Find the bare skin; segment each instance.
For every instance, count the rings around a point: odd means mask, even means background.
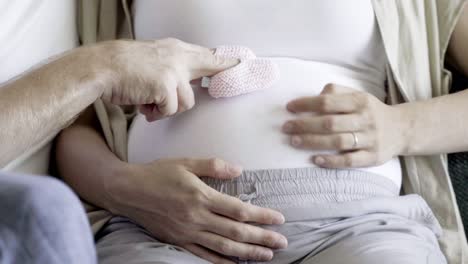
[[[337,155],[319,155],[310,158],[319,166],[331,168],[364,167],[382,164],[395,156],[424,155],[464,151],[468,150],[468,130],[465,119],[468,114],[468,90],[420,102],[402,104],[394,106],[386,105],[372,95],[335,84],[328,84],[319,96],[301,98],[291,101],[287,106],[288,110],[295,113],[303,113],[310,112],[317,115],[290,120],[284,124],[283,131],[291,136],[291,146],[298,148],[315,150],[319,149],[339,151]],[[468,77],[468,53],[465,46],[468,41],[468,5],[465,5],[463,13],[453,33],[448,50],[449,61],[453,63],[464,75]],[[354,132],[358,138],[359,142],[358,146],[354,146],[354,136],[349,132]]]
[[[113,41],[77,49],[52,62],[26,74],[20,78],[7,84],[0,89],[0,123],[9,130],[0,129],[0,165],[4,166],[26,150],[53,136],[69,124],[98,98],[120,105],[140,105],[140,110],[150,122],[190,109],[194,104],[194,97],[190,82],[204,76],[209,76],[238,64],[238,60],[224,59],[213,55],[212,50],[171,39],[145,42],[133,41]],[[254,259],[269,259],[273,256],[270,248],[282,248],[288,244],[284,236],[245,224],[241,221],[256,222],[262,224],[282,224],[285,218],[278,212],[245,204],[240,201],[213,191],[199,180],[198,176],[206,176],[227,178],[239,176],[241,168],[217,159],[203,160],[158,161],[145,167],[130,166],[118,160],[109,150],[96,129],[89,135],[79,135],[77,150],[89,150],[81,153],[85,155],[76,158],[74,165],[83,164],[83,174],[77,175],[71,164],[64,162],[60,164],[66,178],[82,197],[113,212],[136,219],[149,230],[167,239],[184,239],[178,242],[207,259],[214,254],[197,246],[194,241],[201,240],[222,252]],[[167,208],[160,203],[153,203],[144,210],[137,210],[147,200],[156,201],[166,201]],[[68,161],[75,160],[64,158],[75,155],[59,147],[59,156]],[[223,236],[237,238],[235,248]],[[169,214],[175,206],[180,214]],[[140,193],[143,186],[150,187],[147,192]],[[157,226],[171,226],[171,229],[161,228]],[[68,138],[66,131],[61,140]],[[80,120],[74,128],[79,128]],[[117,165],[123,165],[116,171]],[[166,230],[175,230],[172,234]],[[73,170],[69,174],[67,168]]]
[[[193,159],[171,160],[160,160],[146,165],[133,165],[119,161],[108,149],[93,122],[95,115],[91,112],[81,118],[79,122],[63,132],[60,138],[57,151],[60,169],[67,182],[85,199],[112,211],[129,217],[140,223],[161,240],[187,248],[193,253],[214,263],[230,263],[222,254],[255,260],[269,260],[272,256],[272,249],[285,246],[280,235],[249,227],[245,222],[255,221],[261,223],[266,219],[282,222],[281,217],[273,212],[253,213],[254,208],[242,208],[238,201],[231,200],[230,210],[219,212],[219,206],[227,206],[229,202],[215,203],[220,199],[226,199],[199,182],[198,176],[225,178],[237,177],[239,173],[228,173],[230,165],[218,160],[198,161],[195,167]],[[285,132],[301,139],[302,143],[294,147],[317,149],[333,149],[348,152],[337,155],[314,157],[313,161],[321,166],[333,168],[366,166],[380,164],[397,155],[431,154],[467,150],[466,128],[462,126],[462,118],[468,115],[468,92],[445,96],[423,102],[389,106],[382,103],[373,96],[336,85],[328,85],[320,96],[296,99],[287,105],[291,112],[312,112],[321,114],[316,118],[300,119],[288,121],[284,128]],[[468,12],[467,7],[454,33],[449,50],[449,56],[464,73],[468,73],[468,54],[463,48],[468,39]],[[349,131],[357,131],[361,144],[355,149]],[[169,194],[167,186],[176,186],[183,191]],[[162,204],[177,206],[179,214]],[[460,116],[446,115],[456,111]],[[185,229],[189,218],[190,230]],[[158,225],[172,227],[159,229]],[[431,135],[422,139],[421,134]],[[156,200],[161,203],[147,203]],[[222,216],[214,220],[215,215]]]
[[[0,167],[4,166],[26,150],[52,137],[69,124],[88,106],[99,98],[121,105],[140,105],[149,120],[156,120],[191,108],[194,103],[193,92],[190,86],[190,80],[214,74],[237,64],[237,60],[222,59],[213,55],[211,50],[172,39],[144,42],[128,41],[105,42],[97,45],[80,48],[70,52],[59,59],[30,72],[18,79],[8,83],[0,88],[0,124],[8,129],[0,129]],[[153,105],[158,107],[147,107]]]
[[[129,217],[143,226],[161,241],[181,246],[195,254],[214,263],[232,263],[218,254],[241,257],[245,259],[270,260],[274,255],[271,249],[287,247],[287,239],[279,234],[252,226],[245,222],[254,222],[264,224],[281,224],[285,221],[282,215],[272,210],[261,208],[242,202],[238,199],[217,192],[202,182],[199,176],[229,179],[240,175],[241,169],[218,159],[198,160],[192,159],[160,160],[144,165],[131,164],[121,161],[109,149],[98,131],[100,127],[91,108],[76,123],[61,134],[57,146],[57,159],[62,177],[79,193],[82,198],[110,211],[118,215]]]

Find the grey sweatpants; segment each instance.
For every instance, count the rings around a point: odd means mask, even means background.
[[[0,171],[0,264],[93,264],[97,262],[92,234],[89,223],[79,200],[69,188],[59,181],[50,177],[36,176],[8,175]]]
[[[275,251],[274,259],[269,263],[280,264],[292,263],[315,264],[376,264],[403,264],[422,263],[440,264],[447,263],[438,246],[437,236],[441,231],[440,226],[429,208],[422,198],[416,195],[398,196],[398,189],[392,181],[377,175],[356,171],[305,168],[301,169],[258,171],[247,171],[238,179],[231,181],[204,179],[207,184],[218,190],[256,205],[277,209],[285,215],[287,221],[284,225],[263,227],[282,233],[288,238],[289,244],[287,249]],[[100,234],[97,243],[98,256],[101,264],[146,263],[206,263],[205,261],[178,247],[163,243],[152,237],[141,227],[125,218],[116,217],[111,220]],[[237,260],[238,263],[256,263],[245,261]]]

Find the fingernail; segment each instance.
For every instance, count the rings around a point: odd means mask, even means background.
[[[287,133],[292,133],[293,131],[294,126],[292,122],[287,122],[283,127],[283,131]]]
[[[277,240],[275,245],[273,246],[277,249],[282,249],[287,248],[288,244],[288,242],[286,238],[282,236],[279,240]]]
[[[261,260],[266,260],[268,261],[272,259],[273,257],[273,252],[271,250],[268,250],[264,251],[261,255]]]
[[[302,139],[298,136],[293,136],[291,139],[291,143],[293,146],[297,146],[296,147],[301,145],[302,143]]]
[[[295,113],[294,108],[293,110],[292,104],[288,103],[286,107],[289,112],[294,113]]]
[[[274,225],[279,225],[284,224],[285,220],[284,216],[280,214],[281,215],[276,216],[278,217],[273,218],[272,223]]]
[[[243,169],[241,166],[237,165],[229,165],[228,170],[230,174],[239,175],[242,173]]]
[[[323,157],[319,156],[318,156],[314,158],[314,163],[317,165],[321,165],[325,164],[325,159]]]

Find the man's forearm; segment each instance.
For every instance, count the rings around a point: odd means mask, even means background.
[[[425,155],[443,153],[450,153],[464,151],[468,151],[468,125],[467,121],[468,113],[468,90],[457,93],[440,97],[425,101],[403,104],[396,106],[400,113],[401,119],[404,120],[403,133],[404,135],[405,147],[401,155]]]
[[[178,86],[190,87],[190,81],[206,76],[210,76],[239,64],[237,59],[222,58],[214,55],[210,49],[186,43],[173,39],[150,41],[133,41],[123,40],[103,42],[93,46],[84,47],[74,51],[65,56],[26,75],[22,78],[5,85],[0,90],[0,148],[0,168],[29,148],[53,136],[68,124],[84,109],[99,97],[111,103],[119,105],[136,105],[153,104],[158,106],[157,110],[146,114],[147,118],[155,120],[182,112],[193,106],[194,96],[192,89],[179,90]]]
[[[86,108],[102,95],[103,91],[99,84],[105,76],[92,63],[97,54],[94,54],[92,48],[79,48],[52,62],[32,71],[18,79],[8,83],[0,88],[0,167],[4,166],[28,149],[55,135],[66,126]]]

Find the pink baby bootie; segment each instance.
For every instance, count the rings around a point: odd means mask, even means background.
[[[279,77],[279,71],[276,65],[271,60],[267,59],[257,58],[253,52],[248,48],[237,46],[221,46],[216,49],[215,55],[225,57],[240,59],[241,62],[237,65],[225,71],[219,73],[209,78],[204,78],[202,82],[202,87],[208,88],[208,92],[213,98],[232,97],[260,90],[266,89],[272,86]]]

